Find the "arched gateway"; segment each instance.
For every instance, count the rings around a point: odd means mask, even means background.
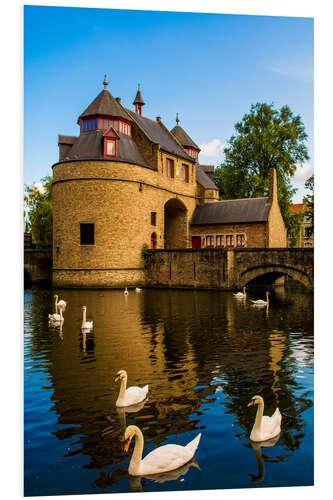
[[[187,230],[188,226],[187,221],[187,210],[185,205],[177,198],[173,198],[164,204],[164,234],[165,248],[170,249],[187,248]]]

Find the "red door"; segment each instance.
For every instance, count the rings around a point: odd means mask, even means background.
[[[199,236],[192,236],[192,248],[201,248],[201,237]]]

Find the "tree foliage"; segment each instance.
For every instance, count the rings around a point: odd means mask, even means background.
[[[42,179],[40,185],[25,186],[25,194],[24,198],[26,221],[26,229],[30,230],[32,234],[32,240],[35,244],[37,248],[52,248],[52,176],[47,176]]]
[[[305,188],[309,190],[310,192],[305,198],[307,210],[306,215],[311,224],[308,228],[308,236],[312,236],[314,231],[314,173],[305,183]]]
[[[278,184],[278,197],[281,210],[288,232],[288,237],[300,231],[300,221],[297,215],[290,212],[289,208],[296,190],[291,186],[291,179],[296,170],[296,166],[309,158],[307,148],[305,144],[307,137],[304,126],[299,115],[295,116],[287,105],[278,110],[273,109],[273,104],[258,103],[251,106],[250,112],[244,115],[241,121],[235,124],[236,134],[229,139],[227,146],[224,150],[225,160],[223,164],[215,170],[214,180],[219,189],[221,199],[229,199],[268,196],[269,186],[269,172],[272,167],[276,168]]]

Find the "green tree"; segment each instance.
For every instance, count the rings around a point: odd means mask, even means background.
[[[32,234],[32,240],[35,244],[37,248],[52,248],[52,176],[47,176],[42,179],[40,185],[25,186],[25,194],[24,198],[26,221],[26,228],[30,230]]]
[[[307,219],[309,220],[311,224],[308,228],[307,230],[308,232],[308,236],[312,236],[314,231],[314,173],[305,183],[305,188],[309,190],[310,192],[305,198],[307,210],[306,215]]]
[[[309,158],[307,148],[305,144],[307,137],[304,126],[299,115],[295,116],[287,105],[278,110],[273,109],[273,104],[258,103],[251,106],[250,113],[244,115],[241,121],[235,124],[236,134],[229,139],[227,146],[224,150],[225,156],[225,162],[215,170],[214,180],[219,189],[221,199],[229,199],[268,196],[269,186],[269,174],[270,168],[275,167],[277,172],[279,205],[287,228],[288,236],[294,238],[300,228],[300,219],[297,215],[290,212],[289,208],[296,190],[291,186],[291,179],[296,170],[296,166]]]

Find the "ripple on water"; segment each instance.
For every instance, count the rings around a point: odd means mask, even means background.
[[[193,467],[186,473],[183,487],[187,489],[302,485],[313,483],[313,319],[312,298],[300,292],[288,292],[288,302],[280,305],[276,298],[267,318],[264,310],[253,310],[246,301],[240,306],[229,293],[167,290],[148,290],[125,297],[121,291],[61,290],[61,297],[68,302],[62,332],[49,328],[47,318],[52,309],[53,291],[33,289],[25,293],[24,343],[25,389],[25,495],[133,491],[127,472],[129,455],[122,451],[122,438],[126,425],[135,424],[143,430],[145,439],[144,454],[158,446],[170,442],[185,444],[201,431],[202,437],[196,456],[201,469]],[[256,411],[246,406],[254,394],[261,394],[265,400],[265,414],[271,414],[278,404],[283,415],[283,429],[277,445],[264,450],[265,480],[256,483],[249,479],[248,473],[256,470],[257,458],[248,439]],[[134,413],[117,410],[115,404],[120,386],[114,382],[115,373],[122,368],[127,369],[129,385],[149,385],[148,399],[140,410]],[[169,480],[162,483],[144,479],[141,484],[143,491],[180,489],[180,480]],[[80,329],[82,303],[87,305],[88,318],[94,321],[94,331],[84,336]]]

